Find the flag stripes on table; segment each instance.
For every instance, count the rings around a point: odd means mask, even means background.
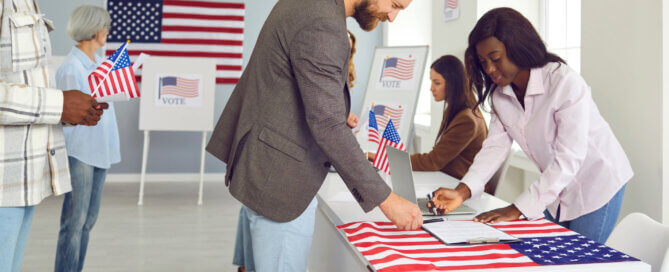
[[[372,110],[369,111],[368,130],[368,141],[377,144],[381,143],[380,142],[380,137],[376,120],[376,116]]]
[[[447,0],[446,3],[446,8],[452,9],[456,9],[458,6],[458,0]]]
[[[386,172],[384,173],[390,174],[389,167],[386,150],[386,146],[389,145],[396,148],[401,150],[406,151],[406,149],[404,145],[401,141],[400,137],[393,124],[393,120],[390,120],[384,132],[376,152],[376,156],[373,163],[373,166],[380,170]]]
[[[441,242],[424,230],[400,231],[390,222],[356,222],[337,226],[346,236],[348,240],[378,272],[397,271],[442,271],[518,267],[527,267],[545,265],[577,264],[634,261],[638,260],[621,252],[598,243],[545,219],[531,221],[522,220],[492,224],[492,226],[521,239],[522,242],[507,244],[494,244],[455,246],[449,246]]]
[[[117,46],[122,42],[129,39],[133,41],[127,50],[132,61],[142,52],[153,56],[174,57],[211,58],[216,59],[216,84],[236,84],[242,73],[243,30],[244,26],[245,4],[241,2],[235,2],[216,0],[187,1],[183,0],[107,0],[107,8],[112,19],[112,26],[109,33],[108,44],[111,47]],[[137,76],[142,75],[138,70]],[[107,54],[112,53],[108,49]]]
[[[88,76],[88,81],[90,89],[94,98],[98,98],[121,93],[125,93],[130,98],[134,98],[140,96],[135,77],[127,51],[128,42],[124,43],[106,60],[95,70]]]

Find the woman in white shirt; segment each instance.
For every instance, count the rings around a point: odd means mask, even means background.
[[[632,177],[633,173],[627,157],[608,124],[601,116],[591,96],[590,88],[581,76],[569,68],[559,56],[547,52],[545,45],[529,21],[518,12],[509,8],[498,8],[487,12],[478,22],[470,34],[465,59],[471,83],[478,93],[479,105],[489,98],[492,106],[492,111],[489,135],[469,170],[455,190],[440,188],[434,195],[436,206],[446,212],[453,210],[468,198],[480,196],[486,183],[505,159],[514,139],[541,171],[540,177],[509,206],[480,214],[474,220],[487,223],[515,220],[523,215],[529,219],[547,218],[603,244],[611,232],[619,214],[626,182]]]

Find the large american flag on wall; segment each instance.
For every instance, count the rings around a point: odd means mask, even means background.
[[[447,246],[422,229],[413,231],[400,231],[392,223],[382,222],[356,222],[338,226],[344,233],[349,241],[378,272],[395,271],[442,271],[536,266],[619,262],[639,260],[621,252],[598,243],[545,219],[532,221],[521,220],[494,224],[492,226],[521,239],[522,242],[507,244],[489,244],[466,246]]]
[[[126,40],[132,40],[128,52],[132,61],[142,52],[154,56],[212,58],[216,60],[216,84],[236,84],[242,73],[242,49],[245,7],[244,3],[218,0],[201,0],[197,1],[181,0],[107,0],[107,8],[112,19],[112,24],[109,32],[107,48],[113,48],[105,53],[109,55]],[[142,75],[138,70],[137,76]]]

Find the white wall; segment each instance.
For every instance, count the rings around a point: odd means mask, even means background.
[[[432,42],[432,24],[431,15],[432,3],[429,1],[413,1],[409,7],[399,13],[399,15],[394,22],[385,25],[384,32],[384,46],[403,46],[430,45]],[[425,74],[424,72],[417,106],[415,122],[421,125],[429,126],[430,103],[432,96],[429,90],[430,85],[429,78],[429,68],[432,58],[428,50]]]
[[[662,41],[663,43],[662,48],[663,52],[662,57],[663,64],[662,75],[663,82],[662,87],[662,103],[663,107],[662,116],[663,136],[662,152],[663,156],[662,187],[663,187],[662,200],[663,214],[662,219],[664,224],[669,224],[669,143],[669,64],[669,0],[662,0],[662,34],[663,36]]]
[[[669,141],[664,141],[669,135],[663,132],[662,125],[667,116],[662,107],[668,107],[669,104],[663,104],[663,88],[667,81],[662,79],[667,73],[663,71],[663,58],[662,1],[636,1],[632,4],[624,0],[582,0],[582,67],[581,72],[586,81],[592,88],[593,97],[604,117],[608,122],[628,155],[635,173],[626,190],[621,217],[631,212],[642,212],[657,220],[662,220],[663,207],[667,207],[667,200],[662,200],[663,184],[663,159],[669,152],[663,152],[663,148]],[[669,222],[665,215],[664,222]]]
[[[430,1],[432,4],[432,46],[430,52],[432,59],[428,62],[431,62],[443,55],[453,55],[457,57],[461,60],[464,60],[464,53],[467,47],[467,39],[477,20],[477,1],[466,0],[468,1],[459,1],[459,18],[451,21],[445,22],[443,17],[444,1]],[[429,146],[426,151],[430,150],[433,144],[443,116],[443,102],[438,103],[431,99],[431,121],[430,134],[426,136],[423,145]]]
[[[495,0],[478,0],[477,13],[477,18],[479,18],[486,12],[494,8],[503,7],[507,7],[512,8],[516,10],[525,16],[532,24],[543,37],[543,28],[540,13],[541,8],[543,0],[509,0],[505,1]]]

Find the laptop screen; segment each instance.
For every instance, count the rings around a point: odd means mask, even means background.
[[[390,175],[391,173],[392,190],[394,193],[409,201],[413,202],[414,204],[418,204],[415,192],[410,156],[408,153],[391,146],[386,146],[386,151],[388,156]]]

